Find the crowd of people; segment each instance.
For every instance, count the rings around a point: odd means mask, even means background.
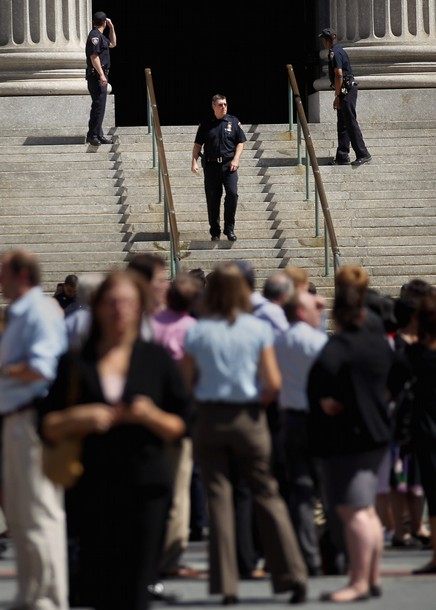
[[[207,275],[200,269],[179,271],[170,281],[164,258],[156,254],[136,254],[124,269],[101,274],[68,275],[55,295],[43,294],[38,259],[27,251],[9,250],[1,258],[0,280],[3,297],[8,301],[0,334],[0,412],[2,423],[2,501],[8,535],[15,547],[18,585],[15,609],[85,606],[100,610],[145,610],[154,599],[165,600],[163,581],[169,577],[208,578],[210,594],[221,594],[223,606],[238,603],[238,580],[270,577],[273,593],[289,593],[289,604],[304,604],[310,591],[309,579],[323,574],[343,574],[348,580],[340,590],[322,593],[321,600],[339,604],[382,596],[380,565],[384,544],[433,548],[433,557],[415,573],[436,573],[436,502],[434,482],[436,471],[436,289],[421,279],[411,279],[394,299],[372,291],[364,267],[344,264],[336,273],[334,303],[329,321],[326,304],[303,269],[290,266],[272,273],[259,288],[255,270],[246,259],[220,263]],[[49,478],[43,468],[43,449],[73,439],[80,442],[83,471],[73,487],[64,490]],[[207,531],[209,569],[205,574],[181,563],[190,539],[198,539]]]

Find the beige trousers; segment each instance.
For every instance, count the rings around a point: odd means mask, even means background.
[[[193,465],[192,438],[185,437],[178,443],[171,444],[166,447],[170,465],[173,484],[173,491],[172,502],[167,521],[165,538],[160,565],[160,572],[165,575],[176,570],[181,556],[187,547],[189,542],[190,506],[190,487]]]
[[[42,444],[36,430],[36,411],[29,409],[5,417],[3,424],[3,476],[5,513],[11,538],[15,546],[18,585],[17,606],[24,605],[32,610],[68,610],[66,535],[65,516],[63,504],[63,490],[54,486],[42,473],[41,464]]]
[[[237,460],[242,475],[250,487],[254,503],[256,520],[267,564],[271,574],[273,590],[277,593],[290,590],[295,583],[307,581],[307,571],[286,506],[278,490],[278,485],[271,473],[271,440],[264,409],[260,406],[216,403],[199,403],[194,431],[194,453],[199,462],[207,493],[209,510],[209,563],[210,571],[209,592],[236,596],[239,578],[236,552],[235,523],[229,467],[230,459]]]

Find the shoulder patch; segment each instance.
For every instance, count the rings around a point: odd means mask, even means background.
[[[333,50],[331,49],[328,54],[329,61],[330,60],[332,60],[334,56],[335,55]]]
[[[92,43],[95,47],[99,42],[99,38],[97,37],[93,37],[91,40]]]
[[[238,127],[242,127],[241,122],[238,122]]]

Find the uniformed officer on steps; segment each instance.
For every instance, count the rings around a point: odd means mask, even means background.
[[[110,53],[109,49],[116,47],[116,36],[114,27],[112,21],[106,17],[105,12],[99,11],[94,14],[93,19],[93,27],[88,36],[86,44],[86,59],[87,63],[86,76],[88,88],[92,101],[86,141],[95,147],[101,144],[110,144],[113,142],[104,136],[102,126],[106,105],[109,69],[110,65]],[[109,28],[109,39],[103,33],[106,28]]]
[[[345,165],[350,163],[349,153],[350,149],[350,143],[356,155],[356,159],[350,165],[359,166],[370,161],[371,157],[367,149],[356,117],[357,85],[353,75],[348,55],[337,42],[337,35],[331,28],[326,28],[320,33],[325,48],[328,49],[328,67],[331,86],[335,91],[335,96],[333,107],[337,112],[338,146],[335,159],[330,162],[331,165]]]
[[[225,95],[215,94],[212,99],[213,118],[201,123],[198,128],[193,149],[191,170],[194,174],[199,172],[198,161],[203,145],[202,164],[204,171],[204,182],[210,228],[211,241],[219,241],[221,232],[220,223],[220,205],[224,187],[225,192],[224,207],[224,233],[230,242],[237,239],[234,231],[238,194],[237,190],[239,161],[246,138],[238,119],[227,113],[227,101]]]

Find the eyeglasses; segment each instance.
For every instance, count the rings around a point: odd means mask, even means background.
[[[222,103],[215,104],[218,106],[223,107],[227,106],[227,103],[222,102]]]

